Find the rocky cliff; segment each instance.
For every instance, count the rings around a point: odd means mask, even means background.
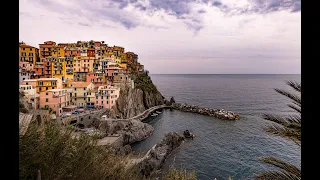
[[[153,83],[150,77],[147,73],[142,73],[138,74],[134,74],[130,76],[134,80],[135,86],[134,90],[133,88],[126,86],[122,86],[119,97],[112,109],[110,113],[110,117],[115,118],[117,117],[122,118],[129,118],[133,117],[154,106],[164,104],[164,98]]]
[[[170,154],[173,150],[179,147],[184,140],[185,138],[183,134],[175,132],[173,132],[165,135],[164,139],[159,143],[154,146],[149,152],[148,157],[141,161],[138,165],[140,169],[140,173],[143,175],[148,176],[155,170],[157,170],[161,168],[165,161],[165,160]]]
[[[99,128],[101,130],[107,134],[118,134],[122,136],[122,143],[120,143],[124,146],[128,144],[131,144],[135,142],[143,140],[149,137],[154,132],[154,128],[150,125],[136,120],[107,120],[105,121],[101,121]]]

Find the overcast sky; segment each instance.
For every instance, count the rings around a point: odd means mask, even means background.
[[[301,74],[301,0],[157,0],[19,0],[19,40],[36,47],[41,43],[50,40],[60,43],[75,42],[79,40],[87,41],[91,40],[104,41],[110,46],[117,45],[124,47],[126,51],[132,51],[139,55],[139,60],[151,74],[273,74]]]

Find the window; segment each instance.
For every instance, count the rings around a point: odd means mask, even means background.
[[[85,86],[84,89],[85,90],[86,90]]]
[[[75,98],[77,95],[77,93],[75,93]]]
[[[113,99],[112,102],[110,103],[113,103]]]
[[[48,98],[46,98],[46,102],[48,102]]]
[[[56,85],[56,81],[52,81],[52,86],[55,86]]]
[[[84,98],[84,101],[86,101],[86,98]]]
[[[96,104],[98,104],[98,101],[96,101]]]
[[[75,98],[75,101],[77,101],[77,98]]]
[[[103,104],[103,101],[100,102]]]
[[[52,87],[52,89],[55,89],[55,87]]]
[[[74,92],[75,91],[78,89],[74,88]]]
[[[90,102],[90,98],[88,98],[88,102]]]
[[[28,85],[28,82],[26,82],[26,85]]]
[[[25,48],[22,49],[25,50]]]
[[[46,90],[48,90],[48,87],[46,87]]]
[[[25,80],[25,78],[22,79]]]
[[[96,99],[98,99],[98,96],[96,96]]]
[[[42,86],[43,84],[43,82],[41,81],[39,81],[39,86]]]
[[[46,95],[48,95],[48,92],[46,92]]]

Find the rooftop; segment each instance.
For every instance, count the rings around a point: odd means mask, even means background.
[[[49,92],[58,92],[61,91],[66,89],[52,89],[50,90],[46,90]]]
[[[44,81],[49,80],[61,80],[58,78],[39,78],[38,80]]]
[[[36,48],[36,49],[38,48],[28,45],[24,44],[19,44],[21,45],[18,47],[24,48]]]
[[[36,79],[28,79],[24,80],[24,82],[36,82],[38,80]]]
[[[90,82],[72,82],[71,85],[71,87],[86,87],[91,84],[93,83]]]

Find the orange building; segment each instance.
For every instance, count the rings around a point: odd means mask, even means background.
[[[26,43],[21,43],[19,46],[19,62],[28,62],[34,65],[35,65],[35,64],[39,59],[39,49],[29,45],[24,44]]]
[[[52,41],[47,41],[45,42],[43,43],[45,44],[39,44],[40,54],[40,58],[45,58],[51,56],[52,56],[53,47],[57,44],[56,43]]]
[[[95,57],[95,49],[94,48],[91,48],[87,49],[87,57]]]
[[[94,46],[100,47],[101,46],[101,42],[99,41],[95,41],[94,44]]]

